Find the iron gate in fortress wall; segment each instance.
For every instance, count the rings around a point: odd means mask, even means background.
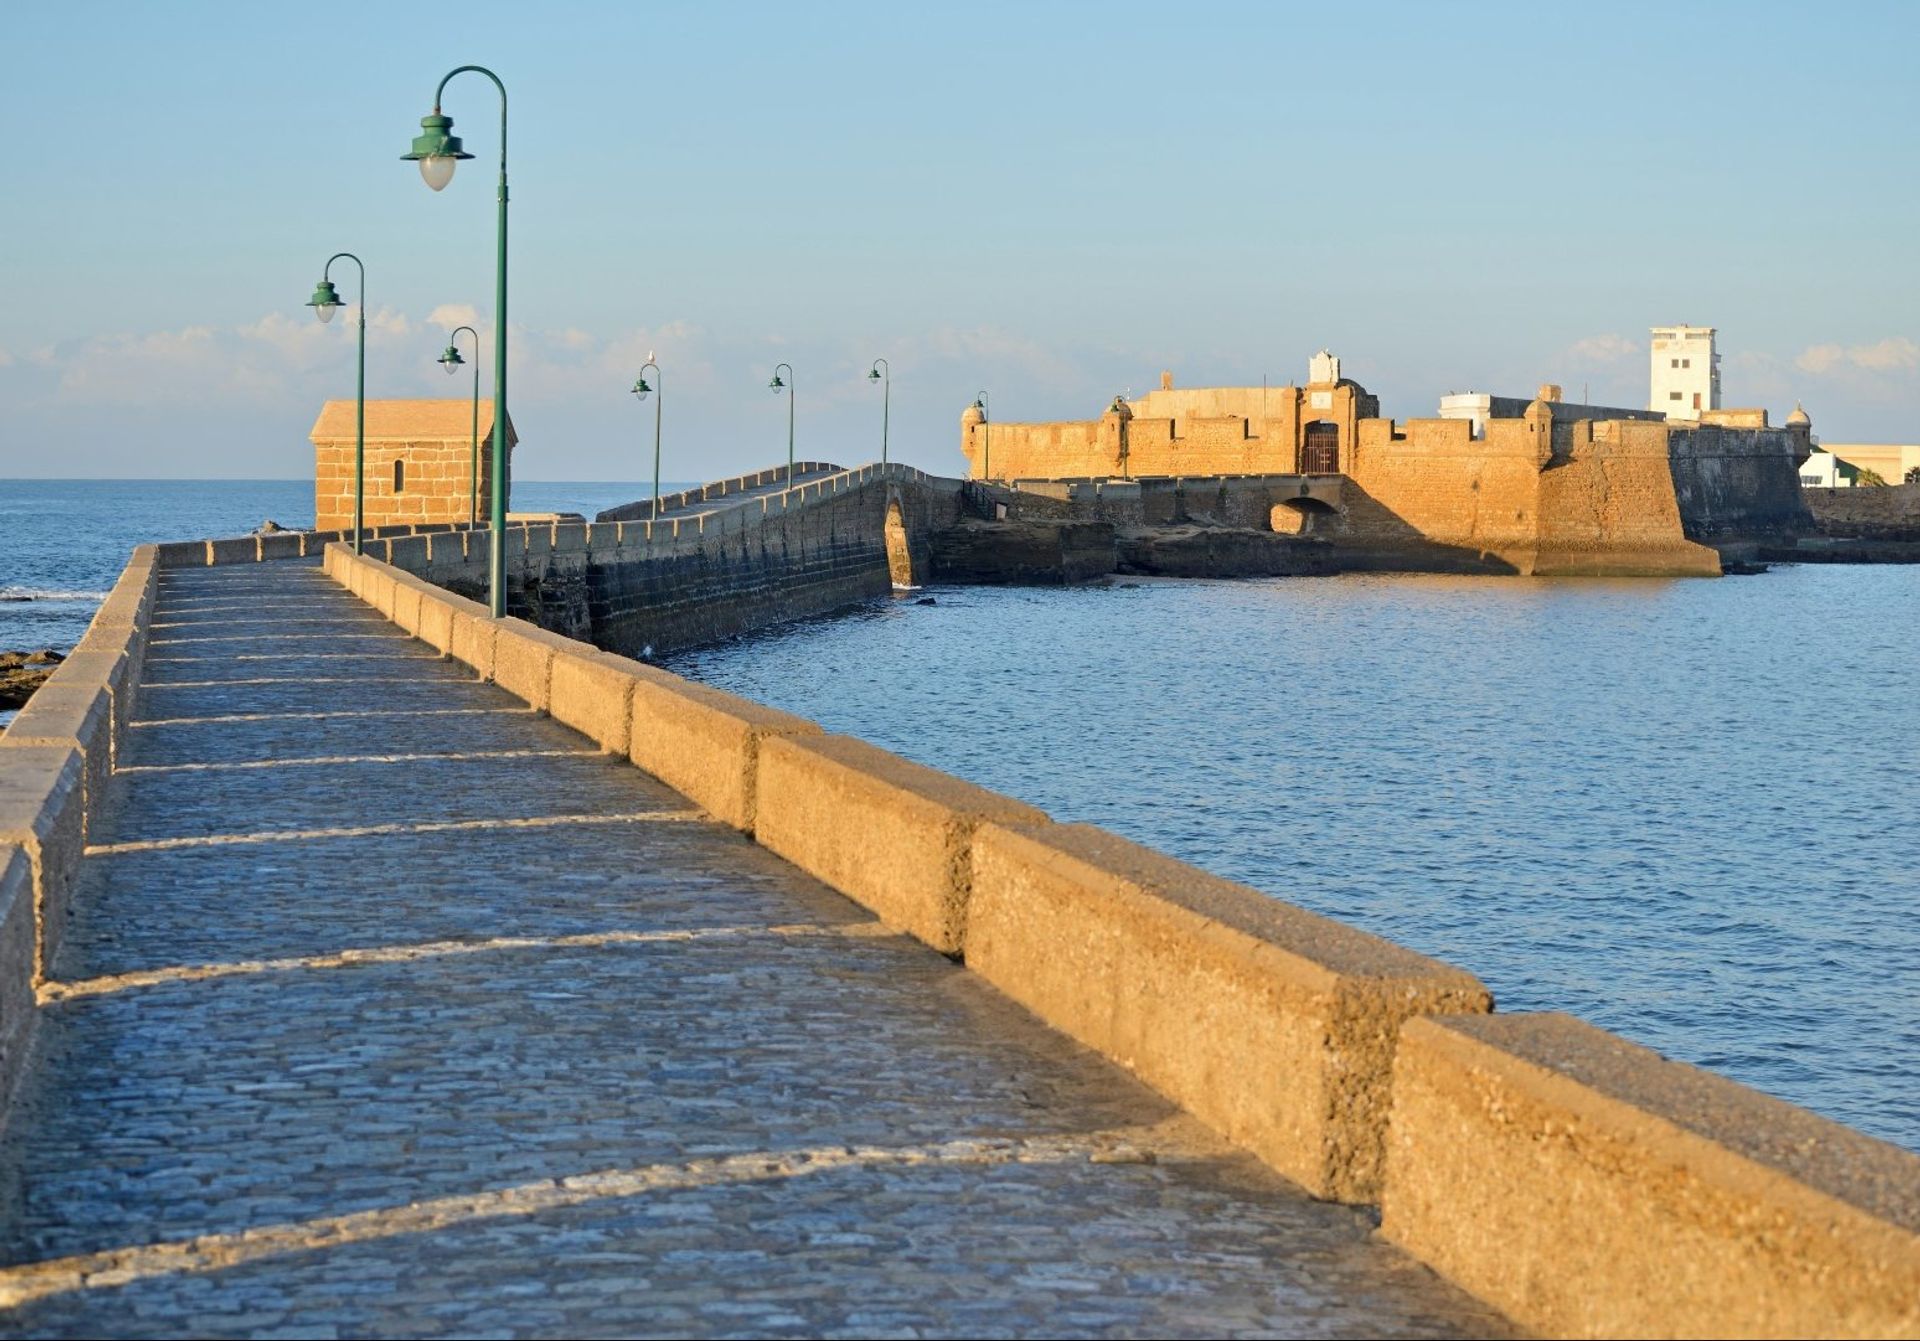
[[[1300,450],[1299,469],[1302,474],[1337,474],[1339,470],[1339,429],[1337,424],[1319,419],[1305,425],[1302,446]]]

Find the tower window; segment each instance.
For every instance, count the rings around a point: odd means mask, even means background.
[[[393,493],[398,494],[404,492],[405,476],[405,463],[403,459],[395,459],[393,473]]]

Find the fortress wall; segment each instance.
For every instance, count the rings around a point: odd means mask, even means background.
[[[0,735],[0,1106],[9,1100],[20,1077],[37,1023],[36,995],[61,944],[70,913],[70,897],[87,840],[106,801],[108,780],[120,748],[141,674],[160,569],[156,545],[138,546],[74,652],[59,666]]]
[[[970,464],[969,476],[981,479],[990,452],[990,465],[994,478],[1102,477],[1120,474],[1119,443],[1102,435],[1102,420],[1017,423],[970,424],[963,429],[962,450]],[[1069,463],[1072,468],[1061,468],[1061,463]]]
[[[1293,437],[1269,438],[1254,436],[1250,422],[1239,416],[1173,419],[1136,417],[1127,424],[1126,473],[1138,477],[1268,474],[1292,471],[1294,464]]]
[[[1389,561],[1397,555],[1432,563],[1438,551],[1453,551],[1459,564],[1471,567],[1483,561],[1528,573],[1539,527],[1539,466],[1547,451],[1543,425],[1523,420],[1489,420],[1483,439],[1473,439],[1469,421],[1431,419],[1406,421],[1366,420],[1359,424],[1358,441],[1343,463],[1351,487],[1343,498],[1348,521],[1342,541]]]
[[[1815,527],[1799,485],[1798,468],[1810,449],[1805,433],[1786,428],[1742,429],[1703,424],[1697,427],[1670,427],[1672,477],[1688,539],[1706,541],[1769,538],[1812,533]]]
[[[924,767],[707,688],[484,611],[409,574],[335,544],[325,554],[328,573],[385,614],[416,624],[484,678],[495,678],[634,762],[905,930],[958,958],[1050,1024],[1111,1058],[1317,1196],[1381,1203],[1385,1235],[1542,1335],[1697,1334],[1900,1336],[1920,1331],[1920,1158],[1562,1016],[1493,1016],[1485,989],[1473,976],[1089,827],[1063,823]]]
[[[1686,539],[1670,466],[1664,426],[1627,422],[1554,422],[1554,457],[1539,475],[1539,534],[1533,571],[1540,575],[1719,575],[1718,554]]]

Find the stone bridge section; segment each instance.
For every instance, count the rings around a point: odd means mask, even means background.
[[[150,570],[143,673],[71,881],[71,909],[38,988],[38,1048],[7,1125],[0,1327],[7,1335],[1043,1334],[1490,1334],[1506,1324],[1374,1235],[1362,1213],[1313,1200],[1102,1059],[1045,1028],[959,966],[902,935],[519,696],[530,690],[566,716],[596,682],[591,663],[576,683],[533,629],[490,621],[488,684],[302,562]],[[3,848],[12,928],[31,907],[28,863]],[[680,718],[709,733],[726,702],[717,694]],[[696,789],[713,753],[689,747],[681,779]],[[644,723],[666,715],[639,692],[643,674],[623,698]],[[16,946],[5,1005],[17,1011],[23,972]]]
[[[180,555],[140,550],[43,708],[0,739],[0,1072],[15,1096],[5,1138],[3,1328],[22,1334],[360,1332],[1486,1332],[1504,1324],[1414,1268],[1335,1200],[1379,1205],[1385,1239],[1539,1333],[1907,1336],[1920,1330],[1920,1159],[1558,1015],[1496,1015],[1470,975],[815,726],[483,608],[378,559],[328,547],[325,572],[210,542]],[[895,480],[820,485],[812,506]]]

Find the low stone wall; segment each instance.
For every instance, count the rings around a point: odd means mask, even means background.
[[[328,544],[352,539],[351,529],[337,530],[276,531],[229,538],[170,542],[146,548],[154,549],[158,568],[195,567],[319,556]],[[402,524],[363,528],[363,541],[467,530],[463,524],[439,523],[431,524]]]
[[[1559,1014],[1409,1021],[1395,1063],[1382,1233],[1530,1328],[1560,1336],[1913,1336],[1920,1333],[1920,1174],[1915,1156]]]
[[[109,780],[128,724],[144,658],[160,562],[157,546],[139,546],[73,653],[59,666],[0,735],[0,1102],[12,1094],[30,1052],[36,1018],[36,991],[57,954],[70,911],[70,895],[87,842],[107,801]]]
[[[510,615],[625,655],[655,656],[795,618],[828,612],[887,593],[898,581],[923,581],[930,570],[929,536],[956,523],[968,509],[965,485],[900,465],[872,465],[810,481],[707,513],[663,519],[561,523],[513,528],[508,537],[507,607]],[[463,596],[479,598],[488,590],[486,531],[442,533],[376,540],[367,549],[389,563]],[[785,468],[688,492],[723,499],[767,475],[784,476]],[[891,515],[904,533],[898,552],[890,552],[887,535]],[[641,505],[629,505],[601,516],[628,513]]]
[[[1920,483],[1890,485],[1885,487],[1809,488],[1802,491],[1819,532],[1827,537],[1920,544]]]
[[[898,927],[965,963],[1050,1024],[1111,1058],[1317,1196],[1382,1204],[1387,1235],[1528,1327],[1553,1335],[1686,1333],[1910,1335],[1920,1326],[1920,1158],[1562,1017],[1493,1016],[1487,990],[1471,975],[1086,826],[1055,823],[1034,809],[789,716],[509,619],[501,620],[418,577],[336,545],[326,550],[326,571],[403,628],[634,763]]]

